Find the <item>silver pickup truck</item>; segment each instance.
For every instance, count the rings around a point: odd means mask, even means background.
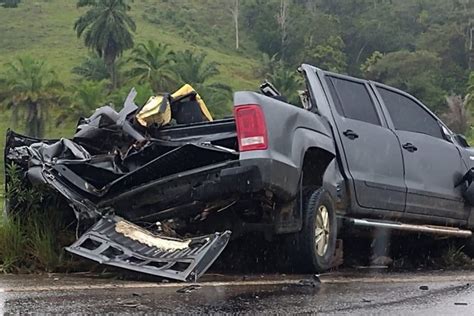
[[[281,98],[254,92],[237,92],[234,97],[234,114],[232,118],[206,122],[181,123],[154,129],[137,128],[133,118],[138,109],[131,93],[120,113],[107,106],[100,108],[89,118],[80,120],[73,139],[49,140],[33,139],[8,131],[5,163],[19,166],[26,185],[47,184],[67,199],[79,220],[89,222],[91,227],[66,250],[101,263],[184,281],[193,281],[203,274],[220,254],[230,239],[257,231],[270,240],[276,235],[284,235],[300,268],[309,271],[321,272],[330,268],[338,234],[349,227],[364,229],[378,228],[410,233],[424,233],[465,239],[465,252],[474,255],[472,231],[474,227],[474,152],[462,136],[453,134],[428,108],[411,95],[382,84],[327,72],[308,65],[298,68],[306,83],[306,90],[301,93],[303,106],[299,107],[285,102]]]

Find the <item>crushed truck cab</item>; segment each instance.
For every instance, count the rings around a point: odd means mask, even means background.
[[[214,121],[203,107],[203,101],[196,92],[178,96],[168,95],[150,99],[147,105],[139,108],[134,102],[134,92],[127,98],[120,113],[109,107],[99,108],[91,117],[80,120],[73,139],[49,140],[34,139],[8,131],[5,163],[19,166],[26,185],[47,184],[66,199],[79,220],[90,223],[90,228],[67,251],[105,264],[184,281],[194,281],[206,271],[223,250],[228,241],[252,232],[262,232],[267,239],[282,235],[297,266],[305,271],[323,272],[332,266],[338,233],[354,229],[369,230],[375,228],[465,238],[467,251],[474,253],[471,231],[474,227],[472,169],[474,165],[474,153],[462,138],[454,134],[425,106],[415,98],[399,90],[378,83],[327,72],[309,65],[302,65],[299,70],[305,79],[306,89],[302,95],[303,107],[287,104],[282,97],[268,92],[268,85],[261,92],[235,92],[233,117]]]

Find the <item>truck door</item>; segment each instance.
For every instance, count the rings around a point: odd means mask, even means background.
[[[462,188],[455,186],[466,172],[467,168],[456,145],[448,139],[442,130],[441,124],[435,116],[431,113],[418,101],[409,95],[382,85],[376,85],[376,89],[379,94],[388,113],[390,123],[393,127],[401,143],[405,168],[405,179],[407,190],[406,212],[422,215],[434,216],[457,219],[468,219],[470,208],[465,208],[462,194]]]
[[[388,128],[379,108],[374,101],[373,95],[366,81],[334,75],[325,76],[335,109],[332,110],[338,132],[343,148],[343,154],[355,191],[356,201],[359,207],[396,211],[403,211],[405,206],[406,188],[404,181],[404,172],[402,155],[399,142],[394,132]]]

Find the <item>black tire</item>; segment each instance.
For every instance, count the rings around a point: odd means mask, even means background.
[[[303,228],[297,235],[296,253],[294,255],[293,261],[298,263],[299,270],[306,273],[321,273],[331,268],[331,264],[335,251],[337,235],[337,224],[334,204],[329,194],[324,189],[320,188],[309,193],[304,201],[303,216]],[[322,247],[322,242],[316,242],[316,233],[317,229],[316,225],[318,225],[318,238],[321,238],[321,217],[323,213],[327,213],[327,228],[323,232],[326,246]]]

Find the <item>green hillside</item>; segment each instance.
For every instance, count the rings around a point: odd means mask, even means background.
[[[141,43],[149,40],[169,44],[171,49],[175,51],[189,49],[205,52],[209,61],[218,62],[220,74],[213,80],[227,84],[235,90],[254,89],[258,82],[255,76],[256,60],[250,56],[257,56],[250,50],[242,49],[237,52],[233,46],[232,25],[225,8],[208,10],[213,7],[212,1],[204,6],[188,1],[178,9],[184,13],[182,17],[174,17],[165,12],[177,11],[172,1],[148,0],[137,0],[130,13],[137,24],[134,43]],[[74,76],[71,72],[72,68],[80,63],[83,57],[88,56],[89,50],[84,46],[83,39],[78,39],[73,28],[75,20],[86,10],[76,8],[76,0],[39,0],[37,1],[23,1],[18,8],[0,8],[0,73],[5,64],[23,56],[31,56],[37,59],[46,61],[55,71],[61,81],[68,85],[74,85]],[[56,114],[53,110],[52,116],[46,130],[47,137],[53,138],[73,135],[75,120],[68,121],[58,127],[54,123]],[[188,27],[216,15],[222,16],[211,23],[206,23],[204,27],[209,29],[208,34],[200,38]],[[0,115],[0,135],[4,135],[7,128],[16,125],[11,120],[8,111],[3,111]],[[182,19],[188,20],[187,26],[182,28],[177,27],[171,23],[179,24]],[[4,137],[0,136],[0,148],[4,147]],[[16,129],[21,130],[20,123]],[[161,19],[164,14],[167,19]],[[123,59],[128,58],[126,53]]]
[[[88,54],[88,50],[84,45],[82,39],[77,39],[73,26],[74,22],[85,10],[76,8],[76,1],[71,0],[23,1],[17,9],[0,9],[0,54],[2,62],[8,62],[19,56],[28,55],[47,61],[57,72],[66,83],[72,79],[71,69],[79,64],[82,58]],[[235,89],[243,89],[254,88],[256,82],[253,70],[257,64],[250,54],[236,52],[232,45],[232,40],[222,40],[214,36],[215,30],[211,35],[201,39],[192,38],[192,34],[167,23],[158,23],[148,22],[160,16],[158,7],[171,6],[170,2],[157,0],[137,0],[130,13],[137,23],[135,42],[139,43],[149,40],[169,44],[173,50],[194,49],[206,52],[210,61],[219,62],[221,74],[216,79],[228,84]],[[194,11],[200,7],[207,8],[207,6],[192,5],[189,9],[196,14],[205,13],[209,18],[213,13],[206,10]],[[218,24],[214,25],[205,24],[212,29],[225,29]],[[227,19],[221,23],[227,22],[230,31],[232,27],[231,21]],[[228,14],[225,9],[221,9],[224,20]],[[189,17],[190,12],[185,12],[184,18]],[[224,43],[230,44],[227,48]]]

